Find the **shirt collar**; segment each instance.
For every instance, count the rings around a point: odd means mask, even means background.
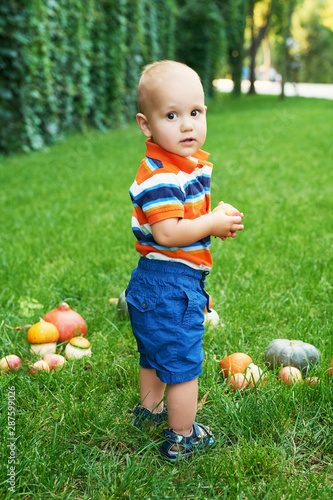
[[[212,163],[208,162],[207,160],[210,154],[200,149],[190,156],[197,158],[198,162],[192,160],[173,153],[167,151],[158,145],[154,143],[149,139],[145,141],[147,146],[146,155],[148,157],[173,164],[174,165],[181,170],[188,173],[192,173],[199,165],[207,165],[213,167]]]

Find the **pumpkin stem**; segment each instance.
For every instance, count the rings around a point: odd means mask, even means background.
[[[70,308],[70,306],[65,302],[64,302],[60,304],[58,308],[60,310],[69,310]]]

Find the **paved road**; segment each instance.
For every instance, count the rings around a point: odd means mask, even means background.
[[[321,98],[333,100],[333,84],[317,84],[297,83],[299,84],[285,83],[285,96],[293,96],[308,97]],[[281,84],[278,82],[260,81],[256,81],[255,86],[256,92],[259,94],[280,95],[281,91]],[[233,84],[232,80],[224,79],[219,79],[214,82],[217,89],[223,92],[231,92],[233,88]],[[247,93],[250,85],[249,80],[243,80],[241,88],[243,93]]]

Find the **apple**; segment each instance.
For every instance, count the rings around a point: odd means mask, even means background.
[[[260,385],[262,381],[263,370],[253,363],[250,363],[247,368],[245,372],[245,377],[247,381],[249,386],[252,388],[256,385]]]
[[[328,371],[329,376],[333,376],[333,359],[330,364],[330,367]]]
[[[320,383],[320,379],[317,377],[307,377],[305,380],[305,384],[308,385],[312,386],[312,387],[319,383]]]
[[[291,366],[287,366],[282,368],[279,372],[279,379],[281,384],[283,383],[289,385],[293,385],[295,382],[302,381],[302,376],[300,371],[298,368]]]
[[[58,369],[58,368],[63,366],[66,362],[66,361],[65,357],[59,354],[47,354],[43,359],[43,361],[45,361],[49,367],[50,370]]]
[[[248,382],[246,378],[243,373],[237,373],[233,375],[229,379],[228,383],[230,383],[232,391],[235,392],[238,390],[243,391],[248,384]]]
[[[238,216],[242,217],[242,215],[236,208],[229,204],[228,203],[220,202],[218,206],[213,209],[213,213],[220,210],[223,210],[226,215],[231,216]]]
[[[32,374],[33,373],[39,374],[42,371],[49,372],[50,370],[49,365],[43,360],[38,360],[38,361],[28,367],[28,372]]]
[[[215,207],[212,211],[212,213],[214,213],[221,210],[226,214],[225,210],[224,209],[224,205],[225,204],[221,203],[219,205]]]
[[[22,367],[22,362],[20,358],[16,355],[12,355],[10,354],[5,357],[3,357],[0,361],[0,367],[2,371],[7,372],[21,369]]]

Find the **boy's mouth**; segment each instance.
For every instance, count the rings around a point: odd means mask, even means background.
[[[182,144],[190,145],[194,143],[195,141],[195,139],[191,137],[190,137],[188,138],[187,138],[181,141]]]

